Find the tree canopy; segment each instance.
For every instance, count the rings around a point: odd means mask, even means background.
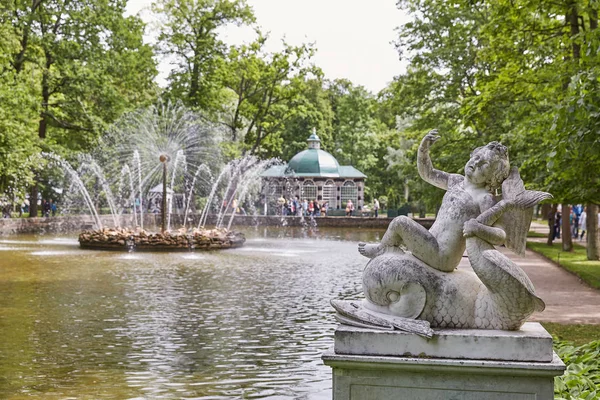
[[[44,0],[10,2],[0,15],[2,51],[0,77],[8,85],[2,85],[0,97],[7,107],[2,108],[11,114],[0,116],[7,129],[1,134],[7,139],[7,149],[14,145],[16,139],[22,150],[2,160],[7,164],[1,180],[6,185],[21,185],[37,181],[42,165],[28,156],[42,151],[49,151],[66,155],[90,150],[109,124],[126,111],[147,103],[155,96],[154,78],[156,71],[152,48],[143,42],[144,24],[138,17],[124,17],[125,2],[117,0],[90,1]],[[37,197],[37,183],[31,194],[33,198]],[[18,176],[11,171],[25,168]],[[35,212],[37,202],[32,201],[32,211]],[[13,113],[17,108],[21,113]]]
[[[534,188],[551,192],[559,203],[600,203],[600,130],[598,2],[583,0],[452,0],[399,0],[396,5],[410,16],[409,21],[399,27],[395,46],[408,67],[377,94],[346,79],[328,79],[312,59],[316,45],[283,43],[280,51],[266,51],[267,35],[263,34],[252,9],[245,0],[157,0],[151,5],[159,29],[155,47],[143,42],[145,25],[138,16],[125,16],[125,0],[18,0],[3,5],[0,21],[0,191],[22,199],[26,187],[46,178],[36,155],[47,150],[69,157],[91,150],[112,122],[125,113],[152,103],[159,97],[183,103],[229,133],[221,148],[229,159],[245,154],[288,160],[304,147],[311,130],[316,127],[324,148],[344,164],[352,164],[367,175],[366,200],[385,195],[392,206],[406,202],[432,211],[440,201],[442,192],[421,182],[415,167],[416,148],[423,134],[436,127],[444,139],[431,152],[437,168],[460,174],[473,148],[498,139],[510,148],[511,163],[519,167],[524,178]],[[221,35],[224,27],[243,24],[256,32],[255,38],[242,45],[228,46]],[[157,60],[169,60],[173,66],[164,90],[154,84]]]

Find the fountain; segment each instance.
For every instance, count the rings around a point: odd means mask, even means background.
[[[235,210],[228,215],[230,204],[252,203],[259,186],[261,172],[273,164],[275,160],[261,160],[251,155],[225,163],[221,160],[218,145],[223,134],[221,128],[208,122],[179,104],[161,103],[155,106],[129,114],[117,123],[103,139],[97,153],[80,157],[78,169],[72,167],[68,162],[53,154],[44,154],[45,158],[58,165],[68,176],[70,183],[68,205],[75,206],[84,204],[93,218],[93,229],[85,230],[79,234],[80,247],[88,249],[133,250],[208,250],[240,247],[246,239],[242,233],[231,230]],[[146,230],[144,225],[155,223],[160,213],[160,232]],[[103,221],[101,209],[111,214],[108,227]],[[215,227],[207,228],[209,214],[213,217]],[[176,228],[170,227],[177,217],[181,225]],[[198,219],[195,227],[187,226],[193,223],[196,215]],[[201,207],[201,212],[194,214],[194,210]]]

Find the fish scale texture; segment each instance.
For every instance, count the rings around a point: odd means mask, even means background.
[[[523,282],[521,275],[498,268],[486,257],[479,257],[477,261],[488,269],[478,275],[469,271],[442,272],[431,268],[409,254],[384,254],[371,260],[363,272],[363,284],[366,296],[369,301],[383,308],[392,307],[388,295],[390,291],[401,293],[406,282],[417,282],[425,287],[426,299],[422,312],[416,319],[430,321],[431,327],[438,328],[479,329],[498,329],[511,330],[518,329],[534,311],[533,294],[528,289],[533,288],[529,282]],[[493,292],[487,287],[498,288]]]

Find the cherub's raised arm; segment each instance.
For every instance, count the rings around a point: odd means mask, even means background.
[[[436,129],[432,130],[423,138],[418,150],[417,165],[419,174],[423,180],[437,187],[447,190],[448,188],[448,182],[450,175],[449,173],[435,169],[432,164],[429,154],[429,147],[440,138]]]

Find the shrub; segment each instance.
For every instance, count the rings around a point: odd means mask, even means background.
[[[555,377],[554,385],[555,399],[562,399],[566,400],[579,399],[591,400],[600,398],[600,340],[593,341],[578,347],[576,347],[570,342],[555,340],[554,348],[567,367],[565,373],[559,377]]]

